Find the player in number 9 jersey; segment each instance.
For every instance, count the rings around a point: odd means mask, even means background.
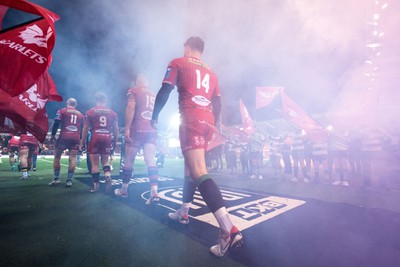
[[[204,47],[204,41],[198,37],[191,37],[184,43],[184,57],[172,60],[168,66],[162,86],[157,95],[151,123],[156,127],[159,113],[166,103],[173,88],[177,85],[179,97],[179,108],[181,119],[179,134],[185,167],[185,178],[183,190],[183,204],[179,210],[168,215],[172,219],[185,224],[189,222],[188,212],[197,186],[204,200],[219,224],[221,233],[218,243],[210,248],[211,253],[222,258],[231,248],[240,245],[242,238],[242,233],[232,224],[225,207],[220,190],[208,173],[205,162],[205,153],[206,147],[214,132],[214,126],[218,121],[221,107],[220,92],[216,76],[207,65],[200,60]]]
[[[103,93],[96,93],[95,98],[96,102],[96,106],[86,112],[84,125],[81,142],[81,146],[83,147],[89,131],[91,131],[91,138],[88,145],[87,152],[89,155],[92,165],[91,171],[93,180],[93,188],[91,188],[90,192],[96,192],[99,188],[99,183],[100,175],[99,170],[100,156],[103,169],[103,171],[106,178],[106,191],[109,192],[112,187],[110,174],[111,170],[109,161],[109,157],[116,145],[118,137],[118,121],[117,114],[112,110],[106,106],[107,100],[107,96]]]

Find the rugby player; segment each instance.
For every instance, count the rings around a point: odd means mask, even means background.
[[[20,163],[20,170],[22,173],[22,177],[19,179],[24,180],[28,179],[30,170],[32,165],[32,157],[37,148],[39,144],[38,141],[35,136],[33,136],[30,132],[26,132],[26,134],[21,134],[18,147],[18,151]]]
[[[60,184],[60,171],[61,167],[60,164],[61,156],[64,150],[68,149],[69,155],[68,175],[66,182],[66,187],[71,187],[76,165],[76,159],[79,148],[84,118],[84,115],[80,111],[76,109],[77,105],[77,100],[74,98],[69,98],[66,102],[66,107],[57,111],[52,127],[51,138],[51,142],[55,142],[54,163],[53,161],[54,177],[53,181],[49,183],[49,186],[54,186]],[[55,137],[59,126],[61,128],[59,137],[56,141]]]
[[[18,154],[18,148],[20,137],[15,135],[12,135],[8,142],[7,148],[9,156],[9,163],[11,167],[11,171],[15,171],[16,167],[15,168],[16,163],[16,159],[15,158],[17,152]]]
[[[87,152],[89,155],[92,166],[91,168],[91,172],[93,180],[93,186],[89,191],[93,193],[98,191],[100,177],[99,166],[100,160],[103,167],[103,170],[106,181],[106,192],[110,192],[112,188],[111,171],[109,160],[112,150],[115,148],[118,137],[118,121],[117,114],[107,106],[107,96],[103,93],[98,92],[95,95],[96,106],[86,112],[81,142],[81,148],[83,148],[88,135],[88,131],[91,131],[91,138],[88,145]]]
[[[230,249],[239,245],[242,240],[242,234],[229,218],[220,190],[207,171],[205,160],[205,152],[208,141],[212,138],[215,125],[218,121],[221,107],[220,92],[216,75],[208,66],[201,61],[204,45],[203,39],[196,37],[190,37],[184,44],[184,57],[174,59],[169,64],[161,88],[157,94],[152,119],[152,125],[156,128],[159,113],[166,103],[173,88],[177,86],[179,97],[179,108],[181,120],[179,132],[181,147],[184,158],[185,179],[183,193],[183,203],[180,209],[174,213],[170,213],[169,217],[182,223],[188,223],[188,212],[196,187],[198,188],[205,202],[215,217],[220,227],[219,243],[210,248],[211,253],[220,257],[224,256]]]
[[[143,148],[144,159],[148,168],[148,174],[151,188],[150,197],[146,200],[146,204],[156,203],[159,201],[158,192],[158,171],[155,160],[156,149],[157,131],[153,128],[150,123],[155,100],[155,93],[150,90],[148,86],[148,80],[145,74],[139,74],[136,79],[136,86],[129,89],[127,95],[128,101],[125,113],[125,133],[124,137],[125,143],[125,159],[122,174],[122,179],[123,181],[121,189],[117,189],[114,193],[118,196],[127,197],[128,193],[129,182],[133,172],[133,164],[138,151]]]

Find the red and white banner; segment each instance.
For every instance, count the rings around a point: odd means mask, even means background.
[[[45,107],[46,102],[50,100],[55,101],[62,101],[62,97],[58,95],[54,82],[48,73],[46,71],[40,78],[37,83],[26,91],[14,97],[8,94],[7,92],[0,90],[0,112],[3,122],[0,117],[0,123],[5,123],[0,127],[7,130],[5,131],[15,133],[24,130],[31,132],[41,143],[45,138],[49,127],[48,119]],[[11,123],[8,119],[9,119],[13,122]]]
[[[226,126],[222,124],[221,127],[221,133],[226,136],[234,136],[239,142],[244,143],[248,142],[250,136],[244,133],[243,130],[240,129],[236,126]]]
[[[11,96],[17,96],[33,86],[47,70],[51,61],[51,53],[55,44],[56,34],[55,36],[54,22],[58,20],[59,16],[48,10],[35,4],[22,0],[0,0],[0,21],[3,20],[5,7],[12,8],[40,16],[39,18],[24,24],[4,30],[0,32],[0,90],[7,92]]]
[[[214,128],[214,131],[212,139],[208,142],[207,148],[206,151],[209,151],[218,146],[225,143],[227,140],[218,130],[217,128]]]
[[[284,118],[285,118],[294,125],[301,129],[303,129],[309,137],[312,137],[312,139],[320,139],[326,137],[327,133],[326,130],[311,117],[299,106],[288,96],[284,92],[279,96],[281,97],[283,114]]]
[[[249,113],[242,100],[240,98],[240,110],[242,118],[243,131],[245,134],[250,136],[254,131],[254,124],[252,118],[251,118]]]
[[[256,87],[256,109],[260,109],[261,108],[269,105],[276,97],[280,95],[281,92],[283,92],[283,87]]]

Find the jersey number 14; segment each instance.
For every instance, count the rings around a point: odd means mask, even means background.
[[[206,73],[203,78],[200,71],[201,70],[196,69],[197,85],[197,89],[201,89],[202,87],[204,88],[206,93],[208,93],[210,84],[210,77],[209,73]]]

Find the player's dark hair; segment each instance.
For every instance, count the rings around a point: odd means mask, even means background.
[[[107,101],[107,97],[104,93],[100,92],[97,92],[95,95],[95,99],[96,103],[100,103],[105,104]]]
[[[196,36],[191,36],[193,37],[188,38],[186,42],[185,41],[184,46],[189,46],[189,47],[202,53],[203,53],[204,49],[204,42],[201,38]]]

